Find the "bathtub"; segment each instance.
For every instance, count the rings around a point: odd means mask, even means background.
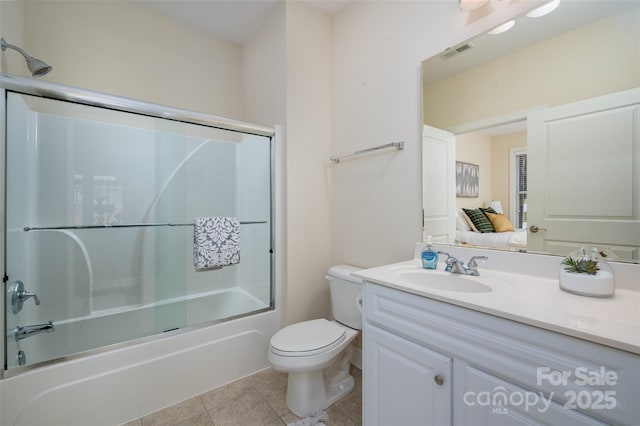
[[[89,316],[54,322],[54,331],[23,339],[19,343],[9,340],[9,353],[17,353],[18,348],[24,352],[29,365],[62,358],[79,354],[98,348],[101,352],[108,346],[143,338],[149,335],[149,331],[154,329],[156,333],[169,333],[180,330],[175,324],[196,324],[203,326],[270,309],[269,305],[253,296],[242,288],[235,287],[227,289],[192,295],[137,307],[118,308]],[[15,344],[20,346],[14,349]]]
[[[281,323],[280,312],[275,309],[183,332],[179,330],[169,332],[160,339],[142,339],[136,343],[78,357],[53,364],[42,366],[0,381],[2,401],[0,425],[113,425],[122,424],[269,367],[267,356],[269,340]],[[241,300],[245,303],[253,302],[240,292],[230,291],[192,299],[188,303],[200,306],[200,314],[206,315],[209,304]],[[76,333],[101,332],[96,329],[92,330],[91,320],[55,325],[56,331],[46,335],[47,339],[65,339]],[[117,313],[118,327],[131,327],[131,316],[144,316],[152,311],[148,308]]]

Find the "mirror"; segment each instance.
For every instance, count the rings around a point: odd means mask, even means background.
[[[638,126],[632,122],[640,117],[638,103],[621,101],[628,120],[613,124],[615,133],[623,128],[620,145],[607,133],[597,141],[592,133],[601,131],[601,124],[576,124],[568,131],[562,159],[557,145],[551,145],[550,138],[560,134],[548,112],[565,114],[562,123],[571,122],[567,108],[584,105],[621,93],[636,99],[640,90],[640,3],[621,0],[580,2],[563,0],[553,13],[537,18],[519,16],[512,29],[500,35],[484,34],[455,46],[423,62],[423,202],[426,235],[434,235],[434,241],[558,255],[565,255],[581,246],[592,245],[605,246],[614,253],[610,260],[640,262],[640,140]],[[473,209],[490,205],[500,208],[514,228],[513,232],[482,233],[462,230],[466,226],[455,215],[462,208]],[[439,157],[449,166],[447,180],[434,181],[433,166],[437,163],[439,176],[444,172]],[[455,151],[448,152],[442,145],[454,142]],[[586,190],[576,196],[571,189],[580,187]],[[579,230],[573,226],[584,222],[590,225]],[[571,228],[574,235],[557,235]],[[625,152],[608,159],[610,152]],[[435,145],[425,145],[430,137]],[[570,196],[556,188],[561,186]],[[605,228],[603,223],[609,224],[615,228]],[[592,139],[592,145],[581,147]],[[579,214],[571,213],[579,207]]]

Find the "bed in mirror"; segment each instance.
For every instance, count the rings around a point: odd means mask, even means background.
[[[562,1],[551,14],[535,18],[523,15],[507,33],[484,34],[455,46],[423,62],[423,144],[422,148],[424,236],[432,236],[433,241],[566,256],[580,247],[591,246],[606,248],[613,261],[640,262],[640,52],[640,3],[622,0]]]

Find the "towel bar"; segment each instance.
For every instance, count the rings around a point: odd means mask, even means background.
[[[46,227],[24,227],[23,231],[27,232],[30,231],[53,230],[85,229],[100,229],[121,228],[144,227],[178,226],[193,226],[193,223],[140,223],[138,224],[125,224],[103,225],[85,225]],[[266,221],[241,221],[240,225],[249,224],[263,224],[268,222]]]
[[[330,157],[330,160],[335,163],[339,163],[342,159],[363,154],[374,151],[387,148],[396,148],[399,150],[404,150],[404,141],[400,141],[398,142],[393,142],[386,144],[374,147],[356,151],[352,153],[336,157]]]

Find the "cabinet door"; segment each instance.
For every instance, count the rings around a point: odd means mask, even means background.
[[[456,423],[458,425],[480,426],[549,425],[578,426],[591,425],[606,425],[591,417],[574,410],[565,408],[560,404],[549,400],[549,396],[537,391],[528,390],[475,368],[465,363],[456,364],[456,375],[462,376],[456,382],[456,389],[453,397]]]
[[[370,426],[445,426],[451,424],[452,408],[452,388],[451,384],[452,370],[452,360],[448,357],[365,323],[363,334],[363,424]]]

